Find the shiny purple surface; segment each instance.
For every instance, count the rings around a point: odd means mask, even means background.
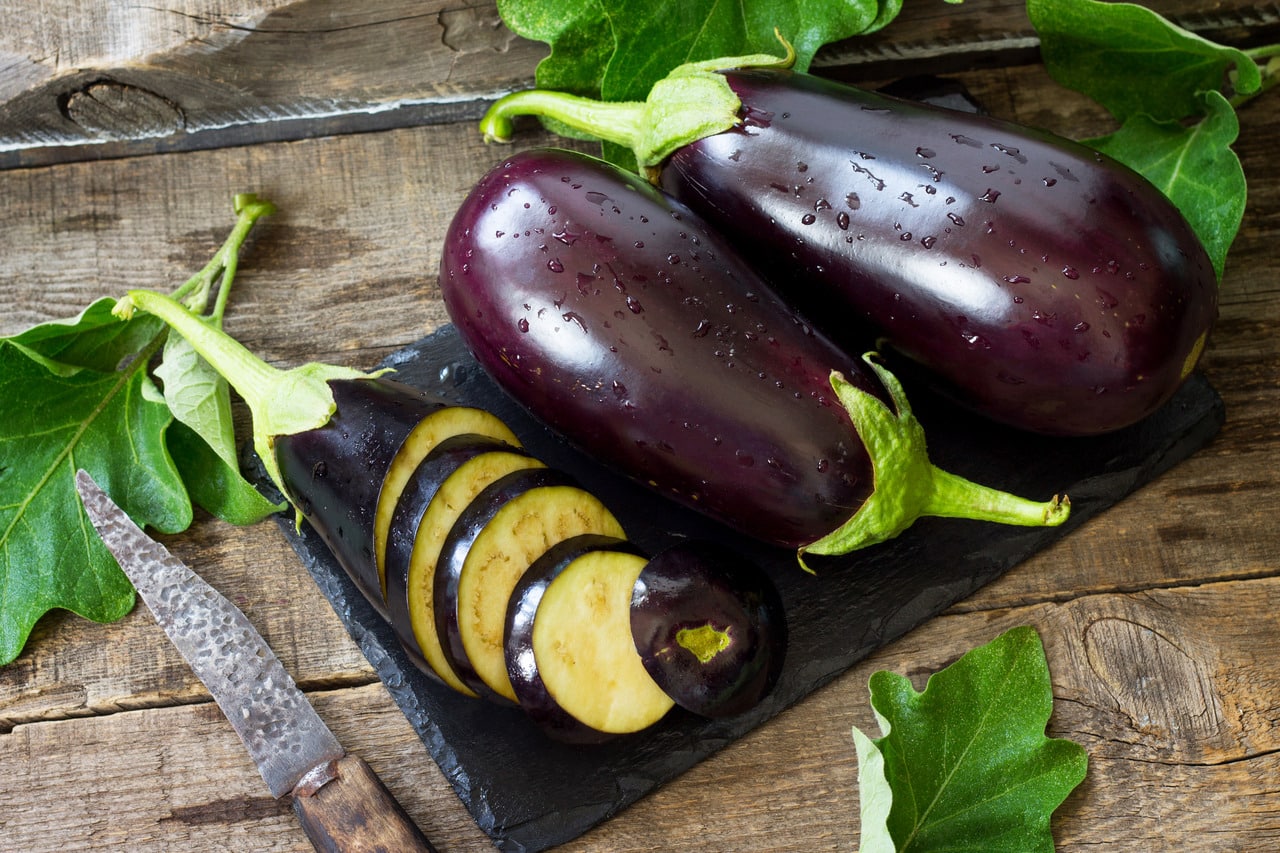
[[[714,233],[641,180],[571,151],[533,151],[516,155],[482,179],[458,210],[444,245],[440,280],[445,304],[467,346],[500,385],[580,449],[695,509],[766,540],[788,545],[811,542],[846,521],[871,490],[869,464],[851,422],[830,391],[829,372],[837,368],[863,388],[880,390],[861,365],[800,321]]]
[[[1179,212],[1149,182],[1090,148],[983,116],[900,100],[798,74],[758,71],[726,74],[744,104],[743,125],[676,151],[663,171],[662,185],[736,242],[777,289],[827,333],[859,352],[883,337],[894,350],[939,379],[946,392],[984,414],[1013,425],[1051,434],[1094,434],[1131,424],[1155,410],[1181,383],[1216,315],[1217,282],[1209,258]]]

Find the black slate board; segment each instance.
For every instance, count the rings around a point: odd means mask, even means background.
[[[532,452],[554,467],[570,472],[614,510],[635,543],[654,551],[681,535],[719,539],[748,551],[773,573],[784,599],[791,632],[786,667],[773,695],[748,715],[712,722],[677,710],[656,728],[600,746],[570,746],[551,741],[517,711],[462,697],[422,675],[407,658],[391,630],[362,597],[309,526],[298,534],[289,515],[279,523],[339,616],[481,828],[502,851],[537,851],[571,840],[799,700],[870,653],[963,598],[1199,449],[1215,435],[1225,417],[1222,401],[1204,378],[1195,374],[1171,402],[1145,422],[1119,433],[1096,439],[1047,439],[1004,429],[964,415],[921,392],[909,389],[914,407],[929,435],[931,457],[941,468],[1040,500],[1064,491],[1072,498],[1072,518],[1059,529],[1028,529],[949,519],[923,519],[898,539],[847,557],[813,562],[814,576],[799,570],[793,552],[752,544],[614,475],[573,450],[531,418],[486,377],[450,326],[393,355],[386,363],[401,381],[489,411],[504,419]]]

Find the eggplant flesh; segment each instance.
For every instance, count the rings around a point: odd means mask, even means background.
[[[410,576],[416,554],[418,561],[425,558],[418,550],[419,532],[423,530],[427,512],[450,475],[469,460],[486,453],[513,449],[507,443],[487,436],[463,434],[442,441],[424,458],[407,482],[396,503],[389,528],[384,568],[385,598],[389,621],[406,651],[418,667],[433,672],[426,662],[414,631],[410,605]]]
[[[508,474],[483,489],[459,517],[443,543],[435,578],[434,603],[439,634],[454,671],[477,693],[501,701],[516,702],[507,671],[504,641],[508,602],[520,578],[541,555],[559,541],[586,533],[625,539],[624,530],[609,510],[593,495],[578,487],[568,475],[551,468],[536,468]]]
[[[373,544],[379,596],[378,606],[385,615],[386,607],[382,598],[386,593],[385,570],[386,549],[392,518],[404,488],[422,461],[442,441],[463,434],[487,436],[519,448],[520,442],[507,425],[494,415],[482,409],[452,405],[437,410],[420,419],[403,439],[387,466],[381,481],[373,522]]]
[[[1217,314],[1217,273],[1192,228],[1158,189],[1132,170],[1083,145],[985,116],[912,102],[780,69],[723,72],[742,105],[739,126],[678,148],[661,169],[660,185],[727,235],[787,300],[845,346],[864,347],[879,339],[959,403],[1004,423],[1050,435],[1088,435],[1109,432],[1140,420],[1165,402],[1194,367]]]
[[[509,678],[519,706],[534,722],[555,739],[571,743],[598,743],[611,738],[610,734],[588,726],[564,709],[549,693],[539,671],[533,645],[533,629],[542,597],[548,586],[576,561],[596,552],[619,552],[642,556],[636,546],[626,540],[590,534],[567,538],[554,545],[535,561],[517,583],[509,602],[504,637],[504,645]],[[596,673],[586,673],[583,679],[593,679]],[[588,626],[579,626],[585,633],[591,630]]]
[[[448,475],[426,510],[417,528],[406,580],[409,630],[428,672],[459,692],[474,697],[479,695],[455,670],[437,621],[436,590],[437,569],[447,537],[465,511],[489,485],[516,471],[546,467],[543,463],[524,452],[513,449],[483,453],[464,462]]]
[[[645,729],[660,721],[676,703],[650,676],[633,641],[630,626],[632,589],[648,561],[642,556],[622,551],[595,550],[572,561],[543,589],[533,621],[530,639],[537,671],[552,702],[590,729],[611,734],[626,734]]]
[[[515,155],[480,181],[456,213],[445,242],[440,279],[445,304],[465,343],[492,377],[543,421],[587,452],[693,508],[759,538],[794,547],[812,542],[840,526],[872,491],[870,463],[846,412],[832,393],[829,374],[837,369],[859,388],[885,398],[877,378],[795,315],[721,239],[690,212],[642,180],[587,156],[565,151],[537,150]]]

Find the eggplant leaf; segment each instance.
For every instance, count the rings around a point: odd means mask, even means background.
[[[229,463],[211,448],[203,438],[184,423],[176,421],[168,431],[168,446],[194,503],[218,518],[234,525],[251,525],[286,507],[285,503],[272,503],[244,478],[236,461]]]
[[[136,521],[166,533],[186,529],[192,518],[191,504],[164,441],[173,417],[145,371],[146,358],[140,357],[123,370],[106,372],[57,363],[13,338],[0,341],[0,398],[5,401],[4,417],[0,419],[0,602],[0,665],[17,657],[36,621],[51,609],[62,608],[96,621],[116,620],[132,609],[133,589],[87,521],[73,484],[76,468],[86,468]],[[111,359],[116,355],[78,346],[82,360]],[[62,333],[71,332],[73,324],[60,324]],[[86,328],[92,338],[98,327]]]
[[[165,341],[162,360],[155,373],[163,383],[164,397],[177,422],[169,434],[170,448],[195,503],[224,521],[238,525],[252,524],[283,508],[285,504],[275,504],[265,498],[240,474],[228,382],[209,365],[182,336],[170,334]],[[221,325],[216,318],[201,318],[201,322],[216,326]]]
[[[1012,629],[930,677],[924,692],[917,692],[906,678],[890,672],[876,672],[870,679],[871,702],[883,735],[873,741],[855,728],[854,735],[860,766],[863,850],[880,851],[982,850],[988,853],[1053,851],[1050,815],[1085,777],[1088,756],[1078,743],[1044,736],[1054,700],[1041,640],[1031,626]]]
[[[1228,85],[1228,73],[1234,71],[1234,92],[1244,95],[1255,93],[1261,88],[1260,69],[1244,51],[1211,42],[1176,25],[1151,10],[1135,4],[1102,2],[1098,0],[1027,0],[1027,12],[1041,40],[1041,52],[1047,70],[1060,84],[1093,98],[1122,122],[1135,115],[1145,114],[1157,121],[1174,121],[1201,115],[1205,105],[1200,92],[1221,91]]]
[[[687,62],[756,53],[784,54],[778,34],[791,43],[796,53],[795,68],[805,71],[821,45],[881,29],[898,15],[903,0],[743,0],[737,3],[721,3],[714,0],[568,0],[498,0],[498,11],[505,24],[518,35],[550,45],[550,53],[536,68],[537,87],[610,101],[643,100],[654,84],[674,68]],[[605,157],[616,163],[631,165],[634,157],[620,145],[605,144]],[[581,134],[550,120],[548,126],[561,135],[581,138]]]
[[[74,485],[75,470],[85,468],[135,521],[163,533],[177,533],[189,527],[193,516],[192,498],[218,517],[235,524],[251,523],[278,509],[254,490],[239,472],[232,436],[229,393],[223,380],[213,381],[185,342],[168,343],[164,321],[146,314],[126,321],[115,315],[116,300],[100,298],[75,318],[41,324],[0,341],[0,532],[0,666],[9,663],[21,652],[35,623],[49,610],[65,609],[99,622],[120,619],[134,604],[133,589],[87,521]],[[203,307],[214,280],[233,277],[238,251],[254,221],[274,208],[245,195],[236,199],[238,219],[232,233],[207,266],[178,290]],[[158,371],[166,386],[163,393],[154,383],[147,368],[164,345],[167,361]],[[175,409],[191,424],[175,421]]]
[[[1220,279],[1223,273],[1227,253],[1243,219],[1247,191],[1246,178],[1239,160],[1231,147],[1240,131],[1236,113],[1224,96],[1217,92],[1205,92],[1204,96],[1206,117],[1192,126],[1172,121],[1160,122],[1143,115],[1130,117],[1118,131],[1087,143],[1134,168],[1159,188],[1181,210],[1204,244]]]

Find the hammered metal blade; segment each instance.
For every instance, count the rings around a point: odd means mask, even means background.
[[[345,752],[266,643],[242,612],[165,548],[145,534],[84,471],[77,472],[76,485],[91,522],[161,626],[218,703],[245,746],[274,797],[287,795],[309,770],[343,756]]]

